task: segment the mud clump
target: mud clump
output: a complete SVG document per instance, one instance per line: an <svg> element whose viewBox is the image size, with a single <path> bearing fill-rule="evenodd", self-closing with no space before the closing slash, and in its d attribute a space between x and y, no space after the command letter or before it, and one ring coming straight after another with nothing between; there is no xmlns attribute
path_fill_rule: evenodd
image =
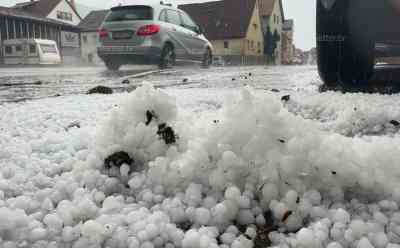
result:
<svg viewBox="0 0 400 248"><path fill-rule="evenodd" d="M133 165L134 161L129 155L129 154L123 151L119 151L107 157L104 161L104 165L106 169L112 169L110 168L115 167L119 168L124 164L131 166Z"/></svg>
<svg viewBox="0 0 400 248"><path fill-rule="evenodd" d="M174 130L169 126L165 123L162 123L158 125L157 135L167 144L167 145L176 143L177 137ZM150 125L150 124L154 119L154 121L158 121L159 119L157 114L152 110L147 110L145 114L146 116L146 123L145 121L146 126Z"/></svg>
<svg viewBox="0 0 400 248"><path fill-rule="evenodd" d="M290 101L290 95L284 95L286 96L282 96L281 101L286 102Z"/></svg>
<svg viewBox="0 0 400 248"><path fill-rule="evenodd" d="M177 136L175 134L174 130L169 126L165 123L163 123L158 126L157 136L158 134L160 138L164 140L164 141L167 145L176 143Z"/></svg>
<svg viewBox="0 0 400 248"><path fill-rule="evenodd" d="M399 127L400 126L400 122L395 120L391 120L390 123L391 124L396 127Z"/></svg>
<svg viewBox="0 0 400 248"><path fill-rule="evenodd" d="M266 224L262 226L257 226L257 234L255 239L254 240L254 248L261 248L268 247L273 244L269 238L270 233L278 230L278 228L274 223L273 217L272 216L272 212L268 211L264 213L264 216L266 220Z"/></svg>
<svg viewBox="0 0 400 248"><path fill-rule="evenodd" d="M88 91L87 94L112 94L113 92L114 91L110 88L105 86L97 86L93 88Z"/></svg>
<svg viewBox="0 0 400 248"><path fill-rule="evenodd" d="M67 131L72 128L81 128L81 125L79 121L73 121L75 122L71 122L65 129Z"/></svg>

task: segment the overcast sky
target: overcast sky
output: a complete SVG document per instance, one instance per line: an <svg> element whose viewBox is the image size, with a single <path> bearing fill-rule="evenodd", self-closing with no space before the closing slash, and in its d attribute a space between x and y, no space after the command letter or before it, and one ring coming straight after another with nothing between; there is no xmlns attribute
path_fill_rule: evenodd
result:
<svg viewBox="0 0 400 248"><path fill-rule="evenodd" d="M315 0L283 0L284 10L286 19L293 18L295 21L295 45L301 49L308 50L315 46ZM89 6L93 6L100 9L104 8L108 8L121 2L124 3L133 3L137 4L140 2L146 3L153 2L159 2L159 0L74 0L77 2ZM0 6L10 6L14 4L20 2L24 2L28 0L0 0ZM201 2L205 0L164 0L167 2L178 4L196 2Z"/></svg>

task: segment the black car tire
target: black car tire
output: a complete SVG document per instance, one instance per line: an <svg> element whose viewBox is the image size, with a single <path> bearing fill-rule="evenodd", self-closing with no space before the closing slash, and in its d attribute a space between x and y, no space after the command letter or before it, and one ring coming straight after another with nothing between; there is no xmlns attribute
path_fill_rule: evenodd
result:
<svg viewBox="0 0 400 248"><path fill-rule="evenodd" d="M329 87L362 87L371 77L373 73L374 61L374 41L372 32L368 30L365 20L365 14L362 10L371 6L367 3L376 0L336 0L335 4L329 9L325 8L320 0L317 0L317 52L318 68L320 76L324 82Z"/></svg>
<svg viewBox="0 0 400 248"><path fill-rule="evenodd" d="M118 71L120 69L121 65L120 63L117 63L113 61L105 61L105 64L108 70L113 71Z"/></svg>
<svg viewBox="0 0 400 248"><path fill-rule="evenodd" d="M171 68L175 65L176 59L176 55L173 46L169 44L166 44L163 49L161 55L159 66L160 69L166 69Z"/></svg>
<svg viewBox="0 0 400 248"><path fill-rule="evenodd" d="M202 67L205 68L209 68L211 66L212 62L212 53L210 49L208 48L207 47L206 51L203 56L202 63Z"/></svg>

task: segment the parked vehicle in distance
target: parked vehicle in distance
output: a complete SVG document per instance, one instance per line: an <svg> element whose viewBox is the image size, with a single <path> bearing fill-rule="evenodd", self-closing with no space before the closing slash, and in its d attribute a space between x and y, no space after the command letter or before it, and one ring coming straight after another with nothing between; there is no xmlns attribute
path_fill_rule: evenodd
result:
<svg viewBox="0 0 400 248"><path fill-rule="evenodd" d="M222 56L213 56L212 60L213 59L212 65L215 66L225 66L225 62Z"/></svg>
<svg viewBox="0 0 400 248"><path fill-rule="evenodd" d="M400 57L400 30L396 24L400 22L400 0L317 0L317 47L319 74L327 87L334 87L338 86L349 87L353 87L361 89L367 86L375 71L375 63L377 57L384 57L389 58L393 61L396 61L395 57Z"/></svg>
<svg viewBox="0 0 400 248"><path fill-rule="evenodd" d="M204 67L209 66L212 62L212 45L204 36L202 30L184 11L165 4L159 4L155 5L138 5L120 6L112 8L110 12L105 19L99 31L100 45L98 48L98 55L102 59L109 70L118 70L122 65L129 64L156 64L161 68L168 68L173 66L176 61L192 61L201 62Z"/></svg>
<svg viewBox="0 0 400 248"><path fill-rule="evenodd" d="M2 47L3 51L4 59L4 64L9 65L54 65L61 64L62 60L56 42L52 40L32 39L12 39L10 40L5 40Z"/></svg>

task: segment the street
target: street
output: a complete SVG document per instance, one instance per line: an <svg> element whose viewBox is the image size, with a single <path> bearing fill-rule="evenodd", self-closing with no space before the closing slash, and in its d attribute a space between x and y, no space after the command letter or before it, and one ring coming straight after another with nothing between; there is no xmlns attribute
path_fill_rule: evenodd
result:
<svg viewBox="0 0 400 248"><path fill-rule="evenodd" d="M285 89L290 89L294 85L287 85L288 79L286 72L290 75L295 74L295 75L309 73L308 69L302 68L284 68L277 70L272 68L256 67L240 68L236 67L218 68L212 68L206 71L197 67L183 67L159 73L157 67L145 66L137 66L135 67L128 67L121 71L117 72L110 72L102 67L91 67L83 68L75 67L25 68L0 68L0 103L5 102L11 102L35 99L56 96L86 93L88 89L99 85L103 85L112 88L115 92L130 91L138 86L144 81L148 81L157 87L161 87L165 88L169 87L190 88L199 86L203 88L238 87L236 86L247 85L266 90L274 88ZM140 76L130 79L129 85L122 84L123 79L138 75ZM317 80L316 75L311 74L317 70L312 67L310 76ZM144 72L149 72L155 73L141 75ZM213 81L216 77L220 78L217 82ZM247 75L250 73L254 74L251 76Z"/></svg>

